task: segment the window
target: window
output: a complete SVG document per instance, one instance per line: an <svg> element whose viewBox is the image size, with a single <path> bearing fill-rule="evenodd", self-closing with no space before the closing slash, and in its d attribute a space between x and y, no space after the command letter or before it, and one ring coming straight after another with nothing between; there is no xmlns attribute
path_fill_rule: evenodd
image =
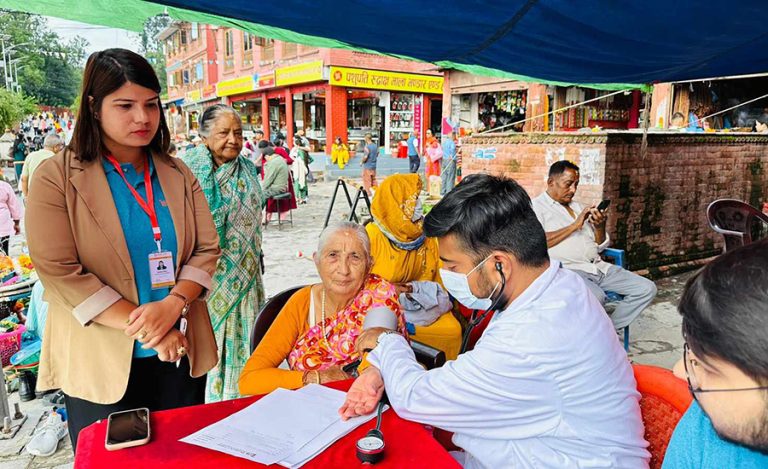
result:
<svg viewBox="0 0 768 469"><path fill-rule="evenodd" d="M180 30L180 43L182 47L186 46L188 42L187 39L187 32L186 30L182 30L181 32Z"/></svg>
<svg viewBox="0 0 768 469"><path fill-rule="evenodd" d="M262 61L274 61L274 39L260 38L262 43L261 42L262 52Z"/></svg>
<svg viewBox="0 0 768 469"><path fill-rule="evenodd" d="M203 64L202 62L198 62L195 67L195 80L198 81L202 81L204 78L204 69Z"/></svg>
<svg viewBox="0 0 768 469"><path fill-rule="evenodd" d="M253 47L253 36L247 32L243 32L243 51L245 52L252 51Z"/></svg>
<svg viewBox="0 0 768 469"><path fill-rule="evenodd" d="M183 84L187 86L190 82L190 74L189 70L184 70L182 73Z"/></svg>
<svg viewBox="0 0 768 469"><path fill-rule="evenodd" d="M225 56L228 57L233 56L234 54L233 36L233 32L230 30L225 32Z"/></svg>
<svg viewBox="0 0 768 469"><path fill-rule="evenodd" d="M294 58L298 55L297 43L283 43L283 51L282 58L285 59Z"/></svg>
<svg viewBox="0 0 768 469"><path fill-rule="evenodd" d="M199 34L199 27L198 23L194 22L192 23L191 24L191 32L190 36L192 41L194 41L198 40Z"/></svg>

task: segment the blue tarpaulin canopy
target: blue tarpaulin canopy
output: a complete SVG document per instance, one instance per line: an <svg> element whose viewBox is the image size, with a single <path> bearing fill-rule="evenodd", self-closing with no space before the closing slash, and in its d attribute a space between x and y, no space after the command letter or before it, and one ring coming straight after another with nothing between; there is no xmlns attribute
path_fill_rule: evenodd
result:
<svg viewBox="0 0 768 469"><path fill-rule="evenodd" d="M450 0L330 0L318 1L296 0L34 0L0 0L0 7L49 15L85 22L139 30L147 17L167 12L172 18L239 28L262 36L311 45L373 51L435 63L439 66L481 74L539 81L588 84L642 84L768 72L768 5L765 1L705 2L699 0L593 1L553 0L454 1ZM602 87L623 89L624 85L607 85Z"/></svg>
<svg viewBox="0 0 768 469"><path fill-rule="evenodd" d="M504 0L500 1L370 0L321 1L249 0L159 0L158 3L281 28L312 36L331 38L353 46L465 69L472 66L485 67L550 81L585 83L647 83L768 72L768 4L764 1L737 1L733 2L648 0L642 1Z"/></svg>

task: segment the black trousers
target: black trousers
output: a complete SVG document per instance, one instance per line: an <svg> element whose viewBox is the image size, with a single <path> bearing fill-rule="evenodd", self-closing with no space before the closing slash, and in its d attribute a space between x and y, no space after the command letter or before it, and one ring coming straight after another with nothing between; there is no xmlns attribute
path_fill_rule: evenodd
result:
<svg viewBox="0 0 768 469"><path fill-rule="evenodd" d="M187 357L182 358L178 370L175 363L161 362L156 356L147 358L133 358L132 365L126 392L121 400L113 404L99 404L65 395L65 404L67 409L69 433L74 452L76 448L78 436L82 429L101 419L106 419L111 413L145 407L153 411L157 411L200 404L204 403L206 377L192 378L189 374L190 369Z"/></svg>
<svg viewBox="0 0 768 469"><path fill-rule="evenodd" d="M411 173L417 173L419 169L420 165L420 156L418 155L410 155L408 156L409 160L409 168Z"/></svg>

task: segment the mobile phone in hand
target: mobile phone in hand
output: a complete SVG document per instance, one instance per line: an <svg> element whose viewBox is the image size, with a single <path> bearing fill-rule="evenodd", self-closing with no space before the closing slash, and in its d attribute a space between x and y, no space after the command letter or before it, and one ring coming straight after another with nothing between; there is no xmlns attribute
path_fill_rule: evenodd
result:
<svg viewBox="0 0 768 469"><path fill-rule="evenodd" d="M598 211L603 212L608 208L611 202L609 199L604 199L606 200L601 201L597 208Z"/></svg>

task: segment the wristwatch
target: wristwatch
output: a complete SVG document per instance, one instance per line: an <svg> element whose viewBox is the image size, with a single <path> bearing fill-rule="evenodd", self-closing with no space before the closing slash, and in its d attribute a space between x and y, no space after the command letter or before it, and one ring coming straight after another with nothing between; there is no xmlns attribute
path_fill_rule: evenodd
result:
<svg viewBox="0 0 768 469"><path fill-rule="evenodd" d="M391 334L400 335L399 332L393 330L389 330L382 333L377 337L377 346L380 345L382 338L383 337Z"/></svg>

